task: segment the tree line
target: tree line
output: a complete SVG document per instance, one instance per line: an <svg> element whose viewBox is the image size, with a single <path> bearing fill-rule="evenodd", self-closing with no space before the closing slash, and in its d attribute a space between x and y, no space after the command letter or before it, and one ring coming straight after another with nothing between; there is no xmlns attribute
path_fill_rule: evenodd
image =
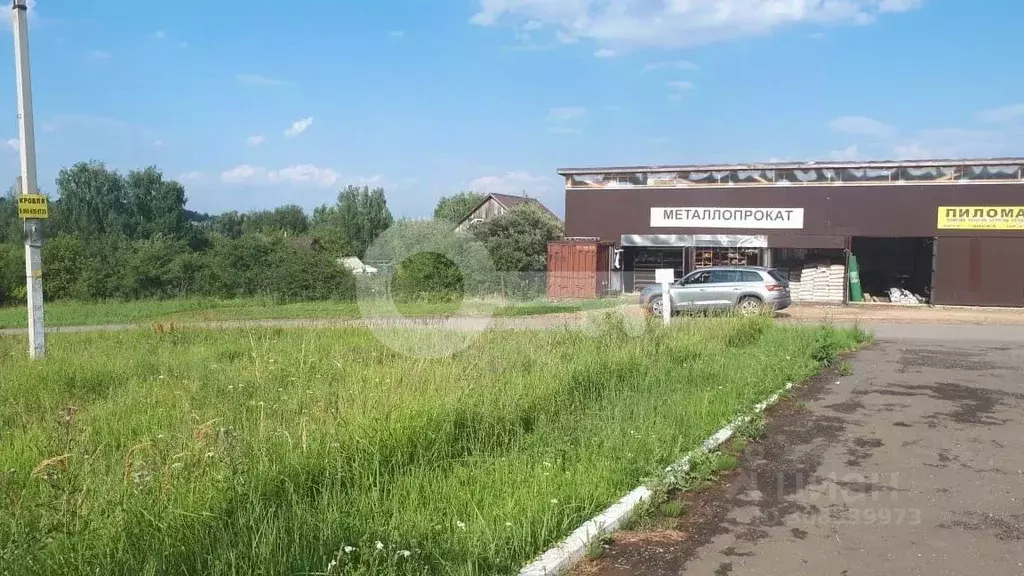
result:
<svg viewBox="0 0 1024 576"><path fill-rule="evenodd" d="M266 296L281 302L356 298L355 278L339 261L344 255L362 257L381 234L397 225L412 229L443 222L452 227L485 198L475 192L462 192L439 199L432 223L394 219L383 188L349 186L340 191L334 204L319 206L308 215L300 206L286 205L267 210L207 214L188 210L185 188L153 167L121 173L93 160L62 169L56 179L57 198L50 198L50 218L44 222L43 271L44 296L48 300L128 300L153 298ZM437 253L422 253L394 263L393 283L397 295L413 298L453 297L467 292L535 294L539 286L523 284L511 286L505 277L545 270L547 241L561 237L561 224L547 213L526 203L502 216L473 226L451 249L459 254L471 244L484 246L493 269L486 277L470 278L478 267L461 265ZM0 201L0 305L24 302L25 274L22 224L17 215L16 190L12 187Z"/></svg>

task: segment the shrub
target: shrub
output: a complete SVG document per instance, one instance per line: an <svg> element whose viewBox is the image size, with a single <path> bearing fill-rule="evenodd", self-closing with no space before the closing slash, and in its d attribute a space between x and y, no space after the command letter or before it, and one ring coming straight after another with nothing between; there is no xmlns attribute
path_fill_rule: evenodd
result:
<svg viewBox="0 0 1024 576"><path fill-rule="evenodd" d="M451 301L461 299L464 294L464 281L462 273L453 261L443 255L433 252L422 252L411 255L399 264L393 276L391 285L393 296L399 300Z"/></svg>

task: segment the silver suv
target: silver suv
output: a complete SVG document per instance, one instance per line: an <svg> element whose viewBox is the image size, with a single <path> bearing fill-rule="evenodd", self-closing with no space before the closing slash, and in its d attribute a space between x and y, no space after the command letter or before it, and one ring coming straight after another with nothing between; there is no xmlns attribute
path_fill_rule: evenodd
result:
<svg viewBox="0 0 1024 576"><path fill-rule="evenodd" d="M770 268L747 266L721 266L698 269L669 286L671 312L727 310L736 309L744 314L752 314L764 309L776 311L784 309L792 305L788 282L776 271ZM662 294L661 285L652 285L643 289L639 297L640 304L653 315L662 316Z"/></svg>

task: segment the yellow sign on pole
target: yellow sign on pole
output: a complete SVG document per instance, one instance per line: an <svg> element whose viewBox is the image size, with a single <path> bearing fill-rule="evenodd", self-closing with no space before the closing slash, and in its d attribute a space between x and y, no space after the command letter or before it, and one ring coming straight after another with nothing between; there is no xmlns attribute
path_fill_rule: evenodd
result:
<svg viewBox="0 0 1024 576"><path fill-rule="evenodd" d="M1024 206L971 206L955 207L939 206L938 211L937 228L947 230L1024 230Z"/></svg>
<svg viewBox="0 0 1024 576"><path fill-rule="evenodd" d="M18 208L18 215L20 219L48 219L48 205L47 196L40 194L26 194L17 196Z"/></svg>

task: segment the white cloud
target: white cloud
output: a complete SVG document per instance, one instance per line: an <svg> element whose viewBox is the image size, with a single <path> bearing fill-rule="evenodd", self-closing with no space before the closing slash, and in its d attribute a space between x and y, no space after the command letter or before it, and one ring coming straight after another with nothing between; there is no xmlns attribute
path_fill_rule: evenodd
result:
<svg viewBox="0 0 1024 576"><path fill-rule="evenodd" d="M525 191L532 194L546 190L548 178L544 176L536 176L524 171L511 171L499 176L483 176L470 181L467 189L484 194L492 193L519 194Z"/></svg>
<svg viewBox="0 0 1024 576"><path fill-rule="evenodd" d="M221 173L221 180L226 183L238 183L255 181L266 177L267 172L264 168L251 166L252 165L244 164Z"/></svg>
<svg viewBox="0 0 1024 576"><path fill-rule="evenodd" d="M890 138L896 135L897 131L895 127L867 117L859 116L845 116L833 119L828 124L831 129L848 134L880 138Z"/></svg>
<svg viewBox="0 0 1024 576"><path fill-rule="evenodd" d="M616 51L609 49L603 48L595 51L594 56L598 58L612 58L618 55Z"/></svg>
<svg viewBox="0 0 1024 576"><path fill-rule="evenodd" d="M783 27L804 24L866 24L886 13L904 12L919 7L924 0L693 0L620 0L613 2L606 0L479 0L479 11L471 17L470 23L481 26L493 26L506 21L515 26L525 22L534 29L551 28L560 40L584 38L607 44L643 47L675 47L704 44L740 37L762 35Z"/></svg>
<svg viewBox="0 0 1024 576"><path fill-rule="evenodd" d="M405 36L405 35L404 31L398 30L393 30L388 32L388 36L394 38L401 38Z"/></svg>
<svg viewBox="0 0 1024 576"><path fill-rule="evenodd" d="M840 128L849 133L862 136L863 140L843 150L831 153L834 159L845 159L854 151L859 158L898 159L942 159L1020 156L1023 150L1021 143L1024 139L1024 125L1009 123L997 123L983 129L969 128L933 128L914 131L900 130L893 126L860 117L846 117L846 121L829 123L834 128ZM992 115L1002 118L1013 116L1008 109ZM982 111L974 115L984 117L987 111Z"/></svg>
<svg viewBox="0 0 1024 576"><path fill-rule="evenodd" d="M20 151L20 138L8 138L4 143L7 148L17 151Z"/></svg>
<svg viewBox="0 0 1024 576"><path fill-rule="evenodd" d="M897 141L893 146L893 152L899 158L967 158L1017 156L1021 155L1022 149L1020 142L1024 139L1024 127L1011 127L981 130L952 128L921 130L910 137Z"/></svg>
<svg viewBox="0 0 1024 576"><path fill-rule="evenodd" d="M586 109L582 107L556 107L550 109L548 115L549 119L556 122L562 122L569 121L581 118L586 114Z"/></svg>
<svg viewBox="0 0 1024 576"><path fill-rule="evenodd" d="M278 181L296 183L307 183L325 187L334 185L340 181L343 176L338 172L329 168L323 168L310 164L302 164L288 167L268 173L268 179L272 181Z"/></svg>
<svg viewBox="0 0 1024 576"><path fill-rule="evenodd" d="M852 145L840 150L835 150L830 153L830 157L834 160L839 161L854 161L860 159L860 152L857 145Z"/></svg>
<svg viewBox="0 0 1024 576"><path fill-rule="evenodd" d="M878 3L880 12L903 12L918 8L923 5L924 0L882 0Z"/></svg>
<svg viewBox="0 0 1024 576"><path fill-rule="evenodd" d="M986 123L1006 123L1015 121L1024 118L1024 103L1019 103L980 111L976 114L976 118L980 121Z"/></svg>
<svg viewBox="0 0 1024 576"><path fill-rule="evenodd" d="M236 75L236 80L243 84L269 86L282 86L291 84L291 82L269 77L260 74L246 73Z"/></svg>
<svg viewBox="0 0 1024 576"><path fill-rule="evenodd" d="M91 50L86 54L90 60L97 61L110 60L113 56L110 52L99 50Z"/></svg>
<svg viewBox="0 0 1024 576"><path fill-rule="evenodd" d="M263 135L254 135L246 138L246 144L249 146L258 146L265 142L267 136Z"/></svg>
<svg viewBox="0 0 1024 576"><path fill-rule="evenodd" d="M648 63L643 67L642 72L647 72L665 69L672 69L686 71L695 71L700 70L699 66L689 61L683 60L678 61L660 62Z"/></svg>
<svg viewBox="0 0 1024 576"><path fill-rule="evenodd" d="M179 175L178 180L181 181L195 181L203 179L206 175L200 171L190 171Z"/></svg>
<svg viewBox="0 0 1024 576"><path fill-rule="evenodd" d="M284 130L284 135L287 137L294 137L306 131L313 123L313 117L307 117L294 122L289 129Z"/></svg>
<svg viewBox="0 0 1024 576"><path fill-rule="evenodd" d="M578 135L583 133L580 129L574 128L567 126L557 125L549 128L549 132L553 134L572 135Z"/></svg>
<svg viewBox="0 0 1024 576"><path fill-rule="evenodd" d="M301 164L290 166L276 170L269 170L263 167L244 164L222 172L220 176L222 181L229 184L260 184L281 183L304 184L323 187L329 187L338 184L342 179L342 174L336 170L316 166L312 164Z"/></svg>

